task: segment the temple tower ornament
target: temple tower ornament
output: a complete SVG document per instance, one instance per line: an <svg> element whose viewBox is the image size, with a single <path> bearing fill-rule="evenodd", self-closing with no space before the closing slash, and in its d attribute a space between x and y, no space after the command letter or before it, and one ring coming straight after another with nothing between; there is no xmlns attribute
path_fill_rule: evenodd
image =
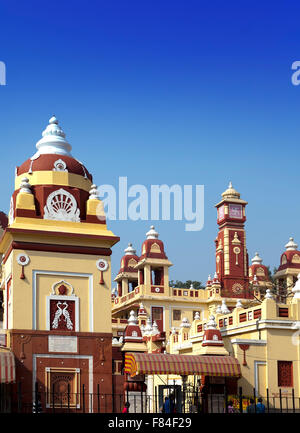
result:
<svg viewBox="0 0 300 433"><path fill-rule="evenodd" d="M99 284L103 285L104 284L103 273L103 272L107 271L108 267L108 263L107 261L103 259L99 259L96 263L97 268L100 270L100 279Z"/></svg>
<svg viewBox="0 0 300 433"><path fill-rule="evenodd" d="M44 219L52 220L65 221L80 222L80 211L77 205L76 200L72 194L62 188L49 194L46 204L44 208Z"/></svg>

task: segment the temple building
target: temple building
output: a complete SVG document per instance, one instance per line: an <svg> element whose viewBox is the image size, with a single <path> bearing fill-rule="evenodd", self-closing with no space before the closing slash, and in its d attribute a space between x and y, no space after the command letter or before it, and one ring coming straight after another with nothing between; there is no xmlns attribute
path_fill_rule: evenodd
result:
<svg viewBox="0 0 300 433"><path fill-rule="evenodd" d="M169 270L173 264L168 257L166 243L152 225L137 249L129 242L120 261L120 268L114 279L116 287L112 289L111 272L111 249L120 239L107 228L105 212L92 176L84 165L71 154L71 146L57 120L53 115L36 146L36 153L16 168L14 189L8 215L0 211L0 253L2 257L0 295L0 412L9 386L15 391L8 410L13 411L28 407L30 412L39 399L44 411L119 412L127 399L136 412L158 412L167 393L171 392L177 412L199 411L214 412L220 407L224 411L225 395L236 395L242 388L243 394L274 398L274 408L278 407L277 395L300 399L299 351L300 293L300 252L292 236L282 252L278 268L273 277L257 251L249 261L245 228L247 203L230 183L217 204L217 236L215 240L215 269L209 274L204 289L170 287Z"/></svg>
<svg viewBox="0 0 300 433"><path fill-rule="evenodd" d="M8 220L0 242L0 251L3 256L1 289L3 294L3 328L0 335L2 352L7 353L9 365L20 387L26 394L27 403L32 402L32 393L38 391L42 397L42 404L45 410L51 405L79 410L84 406L86 410L92 412L96 400L88 398L88 393L96 393L99 385L102 393L108 394L112 392L111 299L111 247L120 239L107 229L105 216L91 175L85 166L71 155L71 145L66 141L65 134L53 116L36 145L36 153L16 168L15 189L12 195ZM84 388L86 394L84 398L76 394ZM67 402L67 389L70 397Z"/></svg>

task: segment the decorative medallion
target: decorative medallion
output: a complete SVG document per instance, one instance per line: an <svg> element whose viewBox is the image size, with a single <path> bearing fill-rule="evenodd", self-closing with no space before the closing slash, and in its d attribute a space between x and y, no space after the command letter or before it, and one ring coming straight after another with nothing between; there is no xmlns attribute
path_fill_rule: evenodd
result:
<svg viewBox="0 0 300 433"><path fill-rule="evenodd" d="M28 265L30 261L30 259L28 255L24 253L22 253L17 256L17 263L22 266L22 271L20 277L20 279L25 279L24 268L24 266Z"/></svg>
<svg viewBox="0 0 300 433"><path fill-rule="evenodd" d="M239 247L234 247L233 250L234 254L235 252L236 258L236 263L234 264L238 265L238 256L241 251Z"/></svg>
<svg viewBox="0 0 300 433"><path fill-rule="evenodd" d="M96 263L98 270L100 270L100 279L99 284L104 284L103 273L104 272L108 269L108 265L109 266L107 261L103 259L99 259Z"/></svg>
<svg viewBox="0 0 300 433"><path fill-rule="evenodd" d="M237 283L235 283L234 285L233 283L232 290L234 293L238 293L242 292L243 288L241 284Z"/></svg>
<svg viewBox="0 0 300 433"><path fill-rule="evenodd" d="M66 172L68 171L66 167L66 163L61 159L59 159L54 162L54 166L53 171L62 171Z"/></svg>
<svg viewBox="0 0 300 433"><path fill-rule="evenodd" d="M48 196L46 204L44 208L44 219L52 220L80 222L80 211L77 205L76 200L72 194L62 188L53 192Z"/></svg>

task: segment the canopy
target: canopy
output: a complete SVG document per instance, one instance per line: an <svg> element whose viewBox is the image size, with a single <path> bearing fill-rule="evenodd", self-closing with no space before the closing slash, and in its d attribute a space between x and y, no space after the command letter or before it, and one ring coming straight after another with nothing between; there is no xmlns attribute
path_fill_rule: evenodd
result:
<svg viewBox="0 0 300 433"><path fill-rule="evenodd" d="M239 362L237 359L230 356L198 355L181 355L165 354L143 353L125 353L125 372L130 374L131 377L140 374L164 374L187 375L225 376L230 377L241 377L241 371Z"/></svg>
<svg viewBox="0 0 300 433"><path fill-rule="evenodd" d="M6 351L8 352L4 351L0 353L0 383L8 383L15 382L16 378L15 365L15 360L14 355L12 352Z"/></svg>

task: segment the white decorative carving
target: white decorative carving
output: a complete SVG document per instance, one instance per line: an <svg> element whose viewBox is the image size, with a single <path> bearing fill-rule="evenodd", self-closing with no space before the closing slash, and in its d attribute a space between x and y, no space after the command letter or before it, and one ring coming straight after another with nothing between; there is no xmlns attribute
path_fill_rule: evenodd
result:
<svg viewBox="0 0 300 433"><path fill-rule="evenodd" d="M96 263L96 265L98 269L98 270L102 271L106 271L108 268L108 263L107 261L103 259L99 259Z"/></svg>
<svg viewBox="0 0 300 433"><path fill-rule="evenodd" d="M67 170L65 161L61 160L63 159L59 159L54 162L54 166L53 171L62 171L66 172L69 170Z"/></svg>
<svg viewBox="0 0 300 433"><path fill-rule="evenodd" d="M65 319L67 327L69 330L73 330L73 324L70 318L69 312L67 311L68 307L68 303L66 302L62 302L58 301L56 305L57 305L57 310L54 318L52 324L53 329L57 329L59 324L60 319L61 321L61 316L64 316L64 321ZM63 308L60 307L60 305L63 305Z"/></svg>
<svg viewBox="0 0 300 433"><path fill-rule="evenodd" d="M28 264L30 260L29 256L27 254L23 253L22 253L17 256L17 263L22 266L24 266L28 265Z"/></svg>
<svg viewBox="0 0 300 433"><path fill-rule="evenodd" d="M80 211L77 206L77 203L73 195L67 191L61 188L61 189L55 191L50 194L47 199L46 205L44 208L44 219L66 221L80 222Z"/></svg>

